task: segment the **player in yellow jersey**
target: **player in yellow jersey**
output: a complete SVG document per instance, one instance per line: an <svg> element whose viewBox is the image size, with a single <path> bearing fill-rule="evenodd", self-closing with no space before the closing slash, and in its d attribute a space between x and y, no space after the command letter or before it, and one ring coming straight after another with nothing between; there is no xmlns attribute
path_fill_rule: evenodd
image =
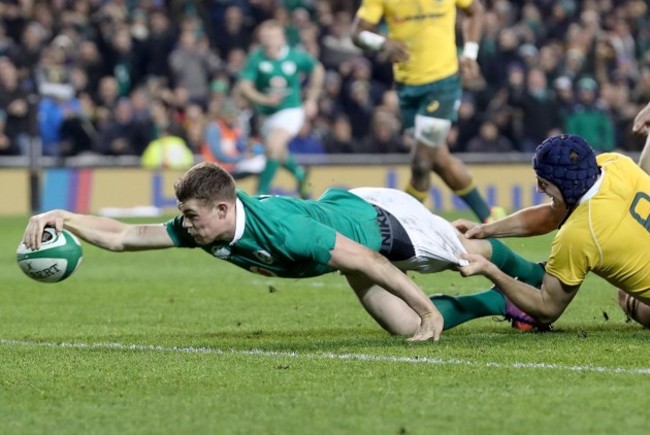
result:
<svg viewBox="0 0 650 435"><path fill-rule="evenodd" d="M476 61L482 29L484 9L479 0L363 0L355 18L352 31L354 43L367 51L383 51L394 65L394 75L403 125L418 140L411 164L411 179L406 191L421 201L427 198L430 187L430 170L436 172L448 186L468 204L481 221L500 217L504 214L503 209L496 207L491 210L476 188L469 170L462 161L451 154L445 142L452 123L456 120L461 94L461 88L456 40L456 13L458 8L464 12L464 46L460 59L460 71L464 78L471 79L478 76L479 68ZM383 16L388 26L388 36L383 36L373 32Z"/></svg>
<svg viewBox="0 0 650 435"><path fill-rule="evenodd" d="M495 223L473 227L464 221L456 224L469 237L527 236L546 233L559 228L554 240L540 291L504 275L491 262L469 254L470 265L459 269L464 276L482 274L492 280L500 290L518 306L542 323L549 323L558 318L577 293L587 273L591 271L619 289L619 303L628 316L645 326L650 328L650 256L646 253L650 242L650 177L629 158L619 153L608 153L597 156L583 138L573 135L552 136L537 147L533 163L539 189L551 198L551 203L522 210Z"/></svg>

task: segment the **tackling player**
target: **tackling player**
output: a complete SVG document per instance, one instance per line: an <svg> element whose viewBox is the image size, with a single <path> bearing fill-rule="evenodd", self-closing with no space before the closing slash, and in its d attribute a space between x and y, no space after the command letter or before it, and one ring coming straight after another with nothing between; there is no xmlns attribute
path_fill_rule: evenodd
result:
<svg viewBox="0 0 650 435"><path fill-rule="evenodd" d="M561 135L548 138L538 146L532 163L537 177L537 189L552 198L550 203L522 210L494 223L474 226L466 221L459 221L456 226L465 232L467 237L500 237L544 234L559 228L554 240L540 291L522 282L513 280L484 258L471 254L463 257L470 260L470 265L458 268L464 276L481 274L489 278L518 306L542 323L550 323L558 318L575 296L590 270L619 289L619 304L628 316L646 327L650 327L650 257L647 253L650 240L650 177L628 157L617 153L605 153L597 157L583 138L573 135Z"/></svg>

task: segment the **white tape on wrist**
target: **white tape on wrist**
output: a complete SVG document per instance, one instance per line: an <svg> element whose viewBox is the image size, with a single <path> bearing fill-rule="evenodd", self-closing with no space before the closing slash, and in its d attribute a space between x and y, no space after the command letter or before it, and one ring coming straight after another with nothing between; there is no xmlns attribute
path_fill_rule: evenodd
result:
<svg viewBox="0 0 650 435"><path fill-rule="evenodd" d="M385 37L369 31L363 31L359 33L358 39L359 43L368 49L375 51L380 51L386 39Z"/></svg>
<svg viewBox="0 0 650 435"><path fill-rule="evenodd" d="M464 45L462 56L469 59L476 60L478 55L479 49L479 44L475 42L466 42Z"/></svg>

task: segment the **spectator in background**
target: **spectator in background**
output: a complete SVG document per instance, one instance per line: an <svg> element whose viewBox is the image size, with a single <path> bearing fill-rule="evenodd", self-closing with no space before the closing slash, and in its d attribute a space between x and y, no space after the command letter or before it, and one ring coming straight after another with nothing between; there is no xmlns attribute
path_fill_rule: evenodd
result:
<svg viewBox="0 0 650 435"><path fill-rule="evenodd" d="M337 19L332 22L327 29L327 34L322 37L322 47L321 60L327 69L335 70L343 62L351 60L358 57L362 54L361 50L353 43L350 30L352 18L349 12L341 11L336 14Z"/></svg>
<svg viewBox="0 0 650 435"><path fill-rule="evenodd" d="M185 136L189 147L195 154L200 154L201 146L203 142L205 128L207 123L202 105L195 103L190 103L186 105L185 114L183 122L183 128L185 132Z"/></svg>
<svg viewBox="0 0 650 435"><path fill-rule="evenodd" d="M135 120L134 111L131 101L125 98L119 100L110 120L99 130L98 147L98 151L106 155L118 156L125 155L134 155L138 156L142 154L146 145L151 141L151 135L148 124L140 123Z"/></svg>
<svg viewBox="0 0 650 435"><path fill-rule="evenodd" d="M194 29L187 29L181 33L178 47L172 52L169 58L169 62L171 70L172 82L177 86L182 86L188 89L190 99L197 102L207 103L206 99L209 94L209 83L213 74L216 73L221 65L221 61L217 55L209 50L209 46L205 37L197 37Z"/></svg>
<svg viewBox="0 0 650 435"><path fill-rule="evenodd" d="M399 121L395 115L385 110L376 110L373 114L369 133L364 139L361 145L361 149L366 153L373 154L378 153L382 154L391 153L408 153L410 150L406 144L400 132L401 128Z"/></svg>
<svg viewBox="0 0 650 435"><path fill-rule="evenodd" d="M14 150L17 146L20 154L27 154L27 142L29 134L29 114L30 109L28 101L28 91L23 87L19 83L18 71L14 65L8 58L2 57L0 60L0 110L2 114L4 125L3 133L11 143L11 149Z"/></svg>
<svg viewBox="0 0 650 435"><path fill-rule="evenodd" d="M41 57L41 52L45 47L48 36L48 31L44 26L37 22L29 22L21 32L21 37L13 40L20 42L19 49L14 52L12 59L19 71L20 79L32 77Z"/></svg>
<svg viewBox="0 0 650 435"><path fill-rule="evenodd" d="M247 55L245 50L239 48L235 48L230 51L226 60L224 70L228 77L230 83L233 84L237 81L239 72L244 68L246 61Z"/></svg>
<svg viewBox="0 0 650 435"><path fill-rule="evenodd" d="M227 7L224 14L223 23L212 30L213 36L213 43L217 49L219 54L222 59L227 59L230 53L234 49L239 49L245 51L250 47L252 40L252 36L253 30L247 22L243 14L241 6L234 4Z"/></svg>
<svg viewBox="0 0 650 435"><path fill-rule="evenodd" d="M247 137L240 125L239 109L233 100L212 100L209 106L208 113L208 121L203 142L201 146L201 154L204 160L210 162L215 162L225 169L236 179L242 178L251 175L257 175L263 171L266 161L264 154L263 146Z"/></svg>
<svg viewBox="0 0 650 435"><path fill-rule="evenodd" d="M95 96L98 91L100 81L102 77L103 62L97 46L95 42L86 40L81 42L78 51L76 59L76 65L85 72L87 80L86 89L91 95Z"/></svg>
<svg viewBox="0 0 650 435"><path fill-rule="evenodd" d="M601 106L598 100L598 85L594 79L590 77L583 77L577 83L577 103L573 111L570 113L566 122L565 131L583 137L591 146L595 151L611 151L616 148L613 122L610 115L605 108Z"/></svg>
<svg viewBox="0 0 650 435"><path fill-rule="evenodd" d="M172 169L176 170L189 168L195 163L194 155L183 138L174 135L171 131L164 129L161 133L160 137L150 142L144 151L141 158L141 163L144 168L151 169Z"/></svg>
<svg viewBox="0 0 650 435"><path fill-rule="evenodd" d="M169 17L165 14L163 10L157 9L150 12L149 18L150 32L144 43L144 56L146 60L146 72L148 76L168 83L171 76L171 72L168 60L170 54L173 50L177 39L176 31L171 24Z"/></svg>
<svg viewBox="0 0 650 435"><path fill-rule="evenodd" d="M573 110L575 102L575 95L572 80L566 76L560 76L554 80L553 85L555 93L555 97L559 112L559 116L561 121L560 125L564 125L569 115Z"/></svg>
<svg viewBox="0 0 650 435"><path fill-rule="evenodd" d="M107 52L104 59L105 65L105 73L115 78L117 85L118 96L123 97L128 95L132 88L137 87L141 81L144 74L144 65L141 64L144 57L144 48L143 43L133 40L130 30L127 26L118 26L115 32L110 38Z"/></svg>
<svg viewBox="0 0 650 435"><path fill-rule="evenodd" d="M624 77L616 72L612 75L612 80L603 83L600 88L600 101L609 114L613 124L614 142L619 150L636 151L642 150L643 142L631 132L633 120L639 110L636 105L630 104L631 98L631 89Z"/></svg>
<svg viewBox="0 0 650 435"><path fill-rule="evenodd" d="M359 141L363 141L369 131L369 126L371 122L375 106L370 93L370 83L366 80L354 80L350 85L346 93L347 97L344 101L344 108L346 115L350 118L352 126L352 133L354 138Z"/></svg>
<svg viewBox="0 0 650 435"><path fill-rule="evenodd" d="M75 100L79 102L78 108L71 105L63 105L63 120L60 127L59 133L60 137L59 152L59 157L65 157L81 155L95 152L97 133L94 126L91 121L89 113L84 110L93 103L88 94L82 94Z"/></svg>
<svg viewBox="0 0 650 435"><path fill-rule="evenodd" d="M488 119L481 124L478 135L472 138L469 142L466 149L469 152L510 152L515 151L512 142L500 133L497 126L493 121Z"/></svg>
<svg viewBox="0 0 650 435"><path fill-rule="evenodd" d="M117 105L119 98L119 85L117 80L112 76L105 76L100 80L97 94L93 96L96 106L96 115L98 126L101 128L104 124L110 120L111 116Z"/></svg>
<svg viewBox="0 0 650 435"><path fill-rule="evenodd" d="M8 57L12 59L19 52L19 48L16 47L14 41L6 34L6 30L4 24L0 20L0 57Z"/></svg>
<svg viewBox="0 0 650 435"><path fill-rule="evenodd" d="M312 124L310 120L307 119L297 134L289 141L288 146L289 152L296 154L324 154L325 150L324 146L320 139L312 133Z"/></svg>
<svg viewBox="0 0 650 435"><path fill-rule="evenodd" d="M61 127L65 119L71 117L80 111L81 107L79 100L75 98L65 99L45 96L40 99L38 107L38 112L39 130L43 148L43 154L48 156L63 157L61 146Z"/></svg>
<svg viewBox="0 0 650 435"><path fill-rule="evenodd" d="M350 123L350 119L344 113L338 113L334 118L332 125L323 138L323 142L327 153L333 154L340 153L354 153L361 152L361 147L352 134L352 127Z"/></svg>
<svg viewBox="0 0 650 435"><path fill-rule="evenodd" d="M493 71L488 76L488 81L492 86L496 85L496 88L500 88L505 84L513 65L524 65L518 53L520 42L517 34L513 28L505 27L500 30L498 37L498 45L492 67Z"/></svg>
<svg viewBox="0 0 650 435"><path fill-rule="evenodd" d="M472 94L468 93L463 93L458 111L458 119L456 123L452 128L454 131L449 140L450 144L450 149L457 152L465 151L469 140L478 134L480 123L477 114L476 101ZM456 139L452 142L452 138Z"/></svg>
<svg viewBox="0 0 650 435"><path fill-rule="evenodd" d="M318 113L333 119L339 113L343 112L343 108L341 104L341 99L342 81L340 75L334 71L328 71L325 75L323 92L319 100L319 108Z"/></svg>
<svg viewBox="0 0 650 435"><path fill-rule="evenodd" d="M547 81L543 71L537 68L531 68L526 75L526 85L523 91L510 96L510 104L514 107L519 109L519 113L522 131L521 136L520 151L530 152L534 151L535 147L553 132L561 122L559 114L559 108L554 99L554 95L549 91Z"/></svg>
<svg viewBox="0 0 650 435"><path fill-rule="evenodd" d="M12 141L6 133L6 119L7 117L5 112L0 110L0 156L17 156L21 154L21 150L16 141Z"/></svg>

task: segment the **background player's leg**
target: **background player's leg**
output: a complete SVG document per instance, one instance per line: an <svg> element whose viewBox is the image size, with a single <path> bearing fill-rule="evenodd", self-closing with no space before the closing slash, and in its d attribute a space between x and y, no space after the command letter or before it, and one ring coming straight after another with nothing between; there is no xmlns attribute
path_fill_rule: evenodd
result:
<svg viewBox="0 0 650 435"><path fill-rule="evenodd" d="M422 203L428 197L431 184L430 175L432 164L432 152L431 148L418 142L417 143L411 159L411 179L405 191L417 199Z"/></svg>
<svg viewBox="0 0 650 435"><path fill-rule="evenodd" d="M490 217L491 209L483 198L474 184L472 177L467 166L459 159L451 154L446 144L442 144L437 148L432 148L433 156L431 169L435 172L452 191L462 199L481 221L485 221Z"/></svg>
<svg viewBox="0 0 650 435"><path fill-rule="evenodd" d="M267 159L265 167L259 177L258 194L269 194L272 182L279 167L286 158L287 148L287 144L291 137L291 133L283 129L277 128L271 128L266 137L264 145Z"/></svg>

